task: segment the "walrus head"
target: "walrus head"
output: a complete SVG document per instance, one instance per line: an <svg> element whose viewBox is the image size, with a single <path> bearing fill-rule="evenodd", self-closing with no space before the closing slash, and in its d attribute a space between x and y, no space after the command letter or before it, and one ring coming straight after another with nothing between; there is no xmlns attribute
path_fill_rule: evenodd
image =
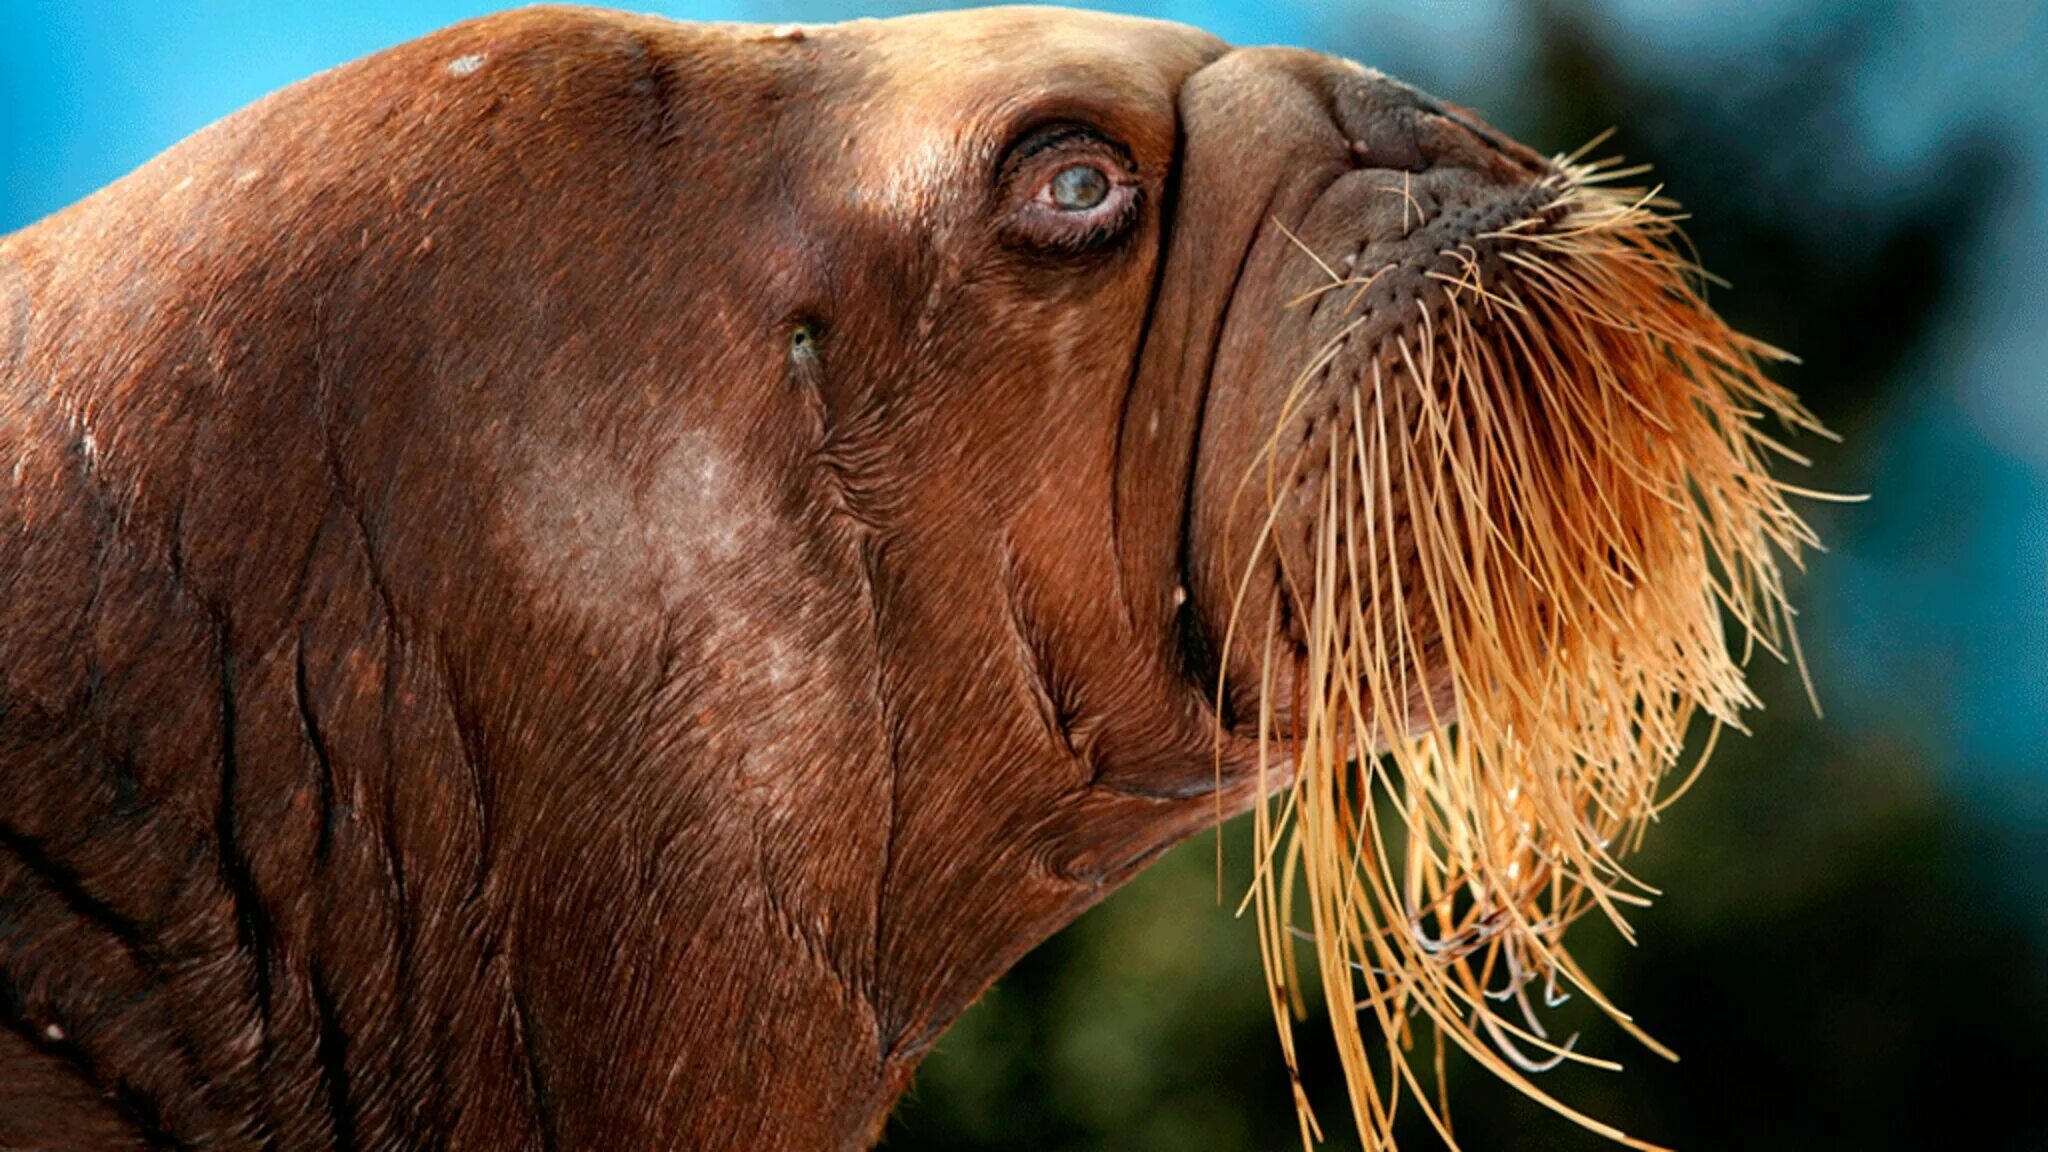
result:
<svg viewBox="0 0 2048 1152"><path fill-rule="evenodd" d="M1663 202L1609 166L1530 152L1466 113L1353 63L1298 50L1238 49L1172 24L1027 8L774 30L542 9L465 24L300 84L206 131L95 198L0 243L0 456L13 461L0 572L0 865L15 929L0 933L0 1135L127 1134L220 1146L837 1147L871 1135L929 1043L1005 967L1168 846L1227 812L1259 810L1259 920L1285 1029L1298 876L1362 1130L1386 1139L1415 1020L1514 1079L1570 1052L1546 1038L1531 996L1592 987L1558 939L1589 908L1614 918L1647 891L1623 870L1697 712L1729 725L1750 702L1722 620L1771 648L1791 639L1778 565L1810 539L1767 470L1767 420L1814 427L1759 366L1774 357L1712 314Z"/></svg>

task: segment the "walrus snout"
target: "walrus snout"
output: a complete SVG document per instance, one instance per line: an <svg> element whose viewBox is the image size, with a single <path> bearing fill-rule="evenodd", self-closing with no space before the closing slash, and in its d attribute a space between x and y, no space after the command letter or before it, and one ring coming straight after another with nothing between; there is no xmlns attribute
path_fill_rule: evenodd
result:
<svg viewBox="0 0 2048 1152"><path fill-rule="evenodd" d="M1512 234L1554 217L1561 185L1556 164L1468 113L1380 72L1326 57L1253 51L1212 65L1209 75L1264 93L1260 113L1272 123L1269 163L1291 165L1293 177L1280 177L1265 224L1252 244L1217 347L1193 495L1191 579L1197 600L1236 637L1263 637L1270 628L1299 650L1304 644L1318 531L1361 531L1372 517L1359 491L1330 508L1323 481L1362 436L1361 412L1414 440L1429 412L1419 403L1360 409L1359 397L1376 395L1387 380L1420 372L1454 313L1480 315L1489 305L1474 285L1508 285L1516 273L1508 253ZM1410 664L1417 665L1414 685L1399 691L1410 728L1448 721L1455 707L1447 675L1434 659L1436 623L1424 620ZM1390 479L1383 500L1386 554L1382 582L1399 582L1413 543L1398 479ZM1204 161L1203 135L1231 130L1207 118L1206 74L1189 100L1191 166ZM1263 656L1245 654L1230 671L1246 694L1235 703L1250 708ZM1338 595L1348 601L1370 600L1374 573L1337 573Z"/></svg>
<svg viewBox="0 0 2048 1152"><path fill-rule="evenodd" d="M1359 66L1309 54L1253 51L1228 55L1194 77L1183 94L1189 186L1225 185L1260 215L1236 218L1242 245L1207 367L1187 530L1189 598L1220 638L1225 711L1292 766L1284 801L1257 831L1262 856L1299 868L1355 1105L1373 1120L1366 1146L1385 1147L1393 1112L1356 1037L1359 1020L1376 1016L1394 1051L1412 1019L1428 1016L1448 1040L1513 1078L1565 1053L1553 1043L1533 1058L1516 1041L1545 1035L1528 989L1586 983L1558 945L1566 926L1595 906L1623 925L1617 908L1648 897L1617 861L1662 809L1661 787L1698 715L1727 724L1754 703L1727 643L1724 612L1775 653L1792 632L1779 572L1813 538L1767 473L1782 448L1759 423L1818 428L1764 368L1783 355L1730 329L1709 307L1670 208L1654 188L1616 188L1632 171L1575 154L1545 159L1467 114ZM1258 889L1268 924L1286 920L1288 881ZM1298 985L1287 961L1272 965L1276 1008ZM1517 1019L1496 1020L1490 1000L1517 1003ZM1293 951L1277 930L1266 937L1269 957Z"/></svg>

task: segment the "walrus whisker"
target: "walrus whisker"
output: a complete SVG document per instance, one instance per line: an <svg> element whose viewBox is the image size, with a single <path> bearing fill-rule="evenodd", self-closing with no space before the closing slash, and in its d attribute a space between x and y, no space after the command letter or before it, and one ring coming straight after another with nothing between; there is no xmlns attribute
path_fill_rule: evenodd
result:
<svg viewBox="0 0 2048 1152"><path fill-rule="evenodd" d="M1573 1034L1560 1049L1552 1052L1544 1059L1533 1058L1522 1052L1497 1018L1485 1013L1474 1012L1474 1021L1485 1029L1496 1050L1520 1071L1532 1075L1539 1075L1552 1071L1569 1060L1572 1047L1578 1042L1579 1034ZM1582 1063L1612 1071L1622 1071L1620 1064L1587 1060Z"/></svg>
<svg viewBox="0 0 2048 1152"><path fill-rule="evenodd" d="M1328 277L1333 284L1342 284L1346 277L1338 272L1318 255L1282 220L1277 217L1272 217L1271 222L1276 228L1292 245L1300 250L1312 260Z"/></svg>
<svg viewBox="0 0 2048 1152"><path fill-rule="evenodd" d="M1604 144L1618 133L1618 126L1610 125L1590 138L1570 153L1559 156L1555 164L1561 169L1569 171L1572 165L1579 165L1587 154ZM1596 171L1602 162L1597 161L1585 166Z"/></svg>
<svg viewBox="0 0 2048 1152"><path fill-rule="evenodd" d="M1664 810L1696 782L1722 731L1757 703L1740 670L1754 647L1803 666L1779 558L1796 568L1813 532L1784 501L1817 494L1768 476L1766 460L1807 461L1757 425L1817 430L1817 422L1762 371L1785 354L1733 332L1705 307L1700 273L1661 187L1614 188L1645 168L1579 160L1598 140L1556 161L1548 198L1522 217L1437 253L1452 266L1415 272L1451 306L1440 312L1423 302L1373 359L1346 419L1334 422L1301 556L1278 547L1279 488L1255 539L1299 612L1290 729L1293 782L1254 826L1262 872L1253 889L1280 1031L1290 1031L1281 1003L1299 1001L1293 942L1313 941L1355 1113L1370 1149L1390 1147L1393 1116L1409 1088L1449 1140L1413 1069L1411 1018L1434 1025L1439 1064L1447 1041L1549 1108L1630 1147L1653 1147L1566 1107L1526 1080L1567 1060L1617 1067L1547 1040L1530 987L1541 982L1541 1008L1558 1008L1577 990L1651 1050L1669 1055L1593 986L1562 946L1567 928L1596 909L1626 941L1635 938L1625 913L1659 894L1621 864ZM1378 1024L1390 1066L1382 1084L1358 1032L1366 1015ZM1356 328L1320 348L1295 386L1324 376ZM1686 736L1703 715L1708 729L1700 755L1673 781ZM1292 867L1298 863L1311 924L1294 921ZM1278 427L1261 456L1270 478L1280 463ZM1291 392L1280 426L1292 426L1301 398ZM1723 615L1742 631L1737 662ZM1242 568L1239 605L1259 567ZM1404 181L1404 214L1422 207ZM1490 283L1481 246L1499 259Z"/></svg>
<svg viewBox="0 0 2048 1152"><path fill-rule="evenodd" d="M1306 291L1287 301L1285 307L1294 308L1334 291L1348 287L1355 289L1351 299L1347 301L1344 310L1347 314L1355 308L1359 299L1383 276L1399 269L1399 265L1389 264L1376 268L1371 275L1362 277L1353 274Z"/></svg>

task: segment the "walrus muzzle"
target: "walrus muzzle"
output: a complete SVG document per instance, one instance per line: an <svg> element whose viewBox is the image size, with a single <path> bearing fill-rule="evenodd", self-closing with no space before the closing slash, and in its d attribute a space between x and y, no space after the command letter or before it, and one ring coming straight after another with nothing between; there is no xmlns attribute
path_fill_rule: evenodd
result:
<svg viewBox="0 0 2048 1152"><path fill-rule="evenodd" d="M1779 564L1814 541L1766 466L1786 450L1765 426L1824 431L1761 369L1784 354L1733 332L1713 313L1660 190L1615 185L1641 172L1577 155L1543 159L1475 119L1385 77L1362 70L1323 73L1324 95L1357 169L1335 175L1250 258L1266 262L1233 301L1207 411L1194 507L1195 598L1228 627L1221 695L1249 714L1293 785L1259 813L1256 896L1276 1019L1284 1032L1300 1002L1293 934L1312 939L1367 1144L1390 1139L1394 1102L1407 1094L1442 1124L1405 1060L1417 1020L1531 1094L1617 1140L1625 1135L1554 1102L1527 1077L1581 1055L1547 1031L1540 1008L1580 991L1660 1053L1570 960L1561 935L1595 908L1628 934L1624 910L1654 893L1620 862L1675 792L1664 785L1700 712L1718 728L1755 704L1723 631L1725 615L1753 642L1784 656L1794 639ZM1389 1059L1376 1082L1356 1021L1373 1020Z"/></svg>

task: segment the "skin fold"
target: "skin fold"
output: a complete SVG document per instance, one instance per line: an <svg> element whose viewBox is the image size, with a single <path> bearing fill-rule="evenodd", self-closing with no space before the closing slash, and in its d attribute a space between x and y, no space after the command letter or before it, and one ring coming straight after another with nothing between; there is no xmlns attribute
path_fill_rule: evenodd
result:
<svg viewBox="0 0 2048 1152"><path fill-rule="evenodd" d="M1344 252L1432 250L1527 202L1548 164L1467 115L1348 62L1292 49L1236 49L1182 26L1047 9L1002 9L788 30L542 8L467 23L308 79L194 136L112 187L0 242L0 829L0 1146L52 1149L808 1149L865 1147L936 1036L1006 968L1174 843L1255 800L1261 651L1294 628L1277 575L1242 576L1264 515L1243 516L1241 484L1271 437L1319 444L1329 403L1289 403L1300 368L1338 325L1337 304L1295 304ZM1045 221L1042 178L1073 162L1103 165L1130 209L1107 231L1068 235ZM1356 343L1378 356L1432 282L1397 274ZM1306 550L1310 509L1282 499L1267 531L1281 553Z"/></svg>

